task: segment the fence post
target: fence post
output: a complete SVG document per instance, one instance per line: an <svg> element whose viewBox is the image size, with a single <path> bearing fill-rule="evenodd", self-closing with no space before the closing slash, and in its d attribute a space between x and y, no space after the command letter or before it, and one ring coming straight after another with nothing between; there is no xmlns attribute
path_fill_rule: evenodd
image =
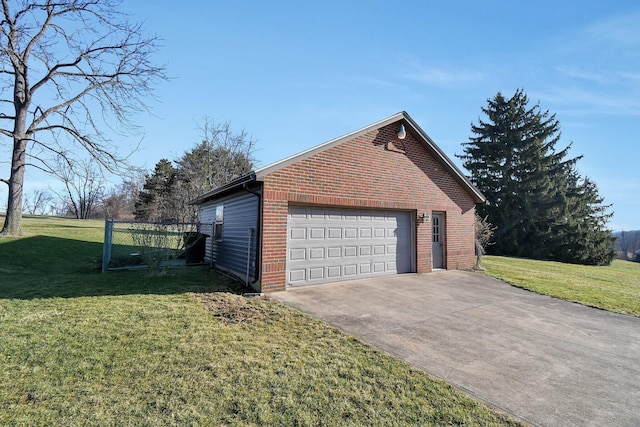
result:
<svg viewBox="0 0 640 427"><path fill-rule="evenodd" d="M105 225L103 245L102 268L102 273L106 272L106 270L111 258L112 241L113 221L106 218L105 221Z"/></svg>

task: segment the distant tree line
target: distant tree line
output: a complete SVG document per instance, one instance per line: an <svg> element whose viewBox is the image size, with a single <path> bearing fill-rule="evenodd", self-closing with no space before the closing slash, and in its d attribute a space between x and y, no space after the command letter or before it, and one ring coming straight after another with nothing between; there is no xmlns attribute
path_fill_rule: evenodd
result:
<svg viewBox="0 0 640 427"><path fill-rule="evenodd" d="M70 217L80 219L92 219L113 218L123 220L133 220L135 205L139 192L142 187L144 175L136 177L125 178L120 184L110 188L105 188L106 183L101 174L88 179L84 176L73 176L73 179L65 184L62 190L43 189L39 188L25 193L23 211L28 214L35 215L52 215ZM99 180L101 185L93 185Z"/></svg>
<svg viewBox="0 0 640 427"><path fill-rule="evenodd" d="M630 231L623 231L614 233L613 235L616 240L614 247L620 259L629 260L640 262L640 230L634 230Z"/></svg>
<svg viewBox="0 0 640 427"><path fill-rule="evenodd" d="M568 154L571 144L563 148L557 148L560 138L560 124L554 114L540 110L539 105L530 106L528 98L523 90L517 90L511 98L505 98L500 92L481 110L488 118L470 126L473 136L464 145L463 165L470 173L471 182L487 196L487 202L477 208L479 215L496 228L486 251L493 254L593 265L608 265L614 257L612 232L606 226L612 215L592 180L579 174L576 165L581 156L570 158Z"/></svg>
<svg viewBox="0 0 640 427"><path fill-rule="evenodd" d="M211 119L205 118L202 141L175 160L161 159L149 174L138 168L130 168L122 177L122 181L119 185L109 188L100 168L94 160L80 161L73 163L61 162L53 168L54 174L63 185L61 190L37 189L25 195L24 212L31 214L50 214L84 219L107 218L122 220L140 220L158 222L192 222L197 220L197 208L188 203L203 193L251 171L254 166L254 155L255 141L249 137L245 131L235 134L228 123L217 124Z"/></svg>

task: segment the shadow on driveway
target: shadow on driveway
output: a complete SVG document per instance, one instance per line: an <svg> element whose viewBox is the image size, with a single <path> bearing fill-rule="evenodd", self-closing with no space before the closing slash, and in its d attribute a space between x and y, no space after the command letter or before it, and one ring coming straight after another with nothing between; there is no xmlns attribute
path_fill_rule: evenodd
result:
<svg viewBox="0 0 640 427"><path fill-rule="evenodd" d="M553 426L638 426L640 420L640 318L611 313L518 289L503 282L480 274L456 271L443 271L420 275L409 274L296 288L270 295L275 299L291 304L395 356L532 425Z"/></svg>

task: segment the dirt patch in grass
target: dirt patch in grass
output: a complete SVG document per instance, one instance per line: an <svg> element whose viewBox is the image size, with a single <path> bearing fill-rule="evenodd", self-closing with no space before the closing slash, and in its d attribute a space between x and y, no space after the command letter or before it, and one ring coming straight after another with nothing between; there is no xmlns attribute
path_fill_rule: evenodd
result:
<svg viewBox="0 0 640 427"><path fill-rule="evenodd" d="M195 296L215 318L228 325L244 324L249 325L259 322L277 321L281 318L280 314L264 304L265 300L261 297L245 297L228 293L217 293L196 293Z"/></svg>

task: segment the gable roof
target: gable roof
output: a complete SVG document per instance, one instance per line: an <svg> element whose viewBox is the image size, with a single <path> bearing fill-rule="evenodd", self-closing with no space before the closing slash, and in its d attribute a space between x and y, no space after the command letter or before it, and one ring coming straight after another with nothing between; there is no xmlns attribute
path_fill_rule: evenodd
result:
<svg viewBox="0 0 640 427"><path fill-rule="evenodd" d="M309 149L263 167L256 170L255 173L257 181L262 181L267 175L294 163L301 161L313 155L324 151L367 133L399 121L404 124L407 129L419 142L423 143L430 154L445 167L448 172L472 195L476 203L483 203L486 199L484 195L477 189L451 160L404 110L392 116L345 135L316 146Z"/></svg>
<svg viewBox="0 0 640 427"><path fill-rule="evenodd" d="M484 203L486 198L469 180L451 160L404 110L389 117L355 131L306 150L265 166L238 178L222 186L215 188L193 200L190 204L198 204L211 199L220 194L241 186L250 181L263 181L266 176L283 168L365 134L396 122L404 124L407 132L411 133L417 141L423 144L427 150L462 186L473 198L476 203Z"/></svg>

